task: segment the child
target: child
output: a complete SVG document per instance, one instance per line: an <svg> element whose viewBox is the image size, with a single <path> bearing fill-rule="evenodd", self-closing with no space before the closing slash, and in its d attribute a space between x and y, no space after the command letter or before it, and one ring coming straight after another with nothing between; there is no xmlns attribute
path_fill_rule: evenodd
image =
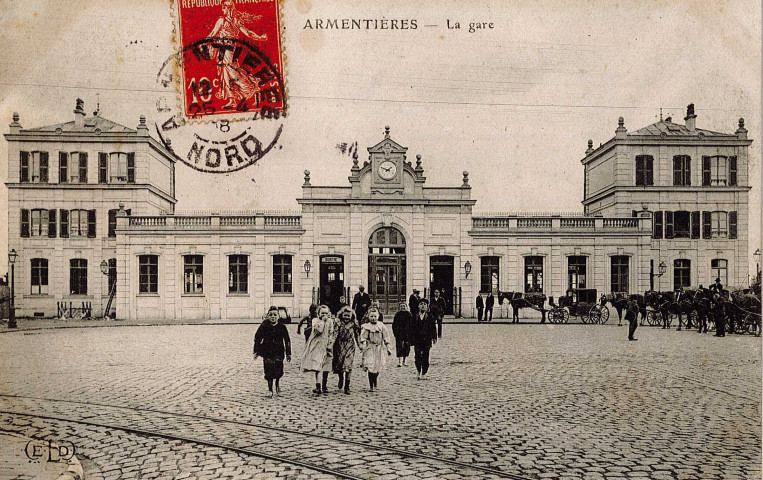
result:
<svg viewBox="0 0 763 480"><path fill-rule="evenodd" d="M369 322L362 325L361 330L360 344L362 353L362 368L368 372L370 391L374 391L374 388L378 388L378 377L379 373L384 367L386 360L386 356L391 355L389 333L385 325L379 321L379 311L372 307L368 313Z"/></svg>
<svg viewBox="0 0 763 480"><path fill-rule="evenodd" d="M395 314L392 325L392 329L396 343L396 352L398 360L398 367L407 366L407 358L410 353L410 327L412 320L411 312L409 312L407 304L403 302L399 306L400 310Z"/></svg>
<svg viewBox="0 0 763 480"><path fill-rule="evenodd" d="M332 351L335 338L334 325L334 321L331 315L330 310L326 305L322 305L317 309L318 317L312 320L312 330L311 335L305 347L302 363L302 367L303 371L315 372L315 382L316 386L313 392L317 394L328 393L327 382L329 372L332 367ZM319 373L323 373L322 385L319 379Z"/></svg>
<svg viewBox="0 0 763 480"><path fill-rule="evenodd" d="M343 306L338 313L336 323L336 339L334 344L333 367L334 373L338 374L339 379L338 384L339 389L344 388L344 394L350 394L350 379L355 353L356 343L359 343L359 337L360 327L355 317L355 314L349 306Z"/></svg>
<svg viewBox="0 0 763 480"><path fill-rule="evenodd" d="M255 334L253 352L255 361L260 355L263 359L264 376L268 383L269 397L273 398L273 384L275 380L276 393L280 395L280 379L283 375L283 361L285 356L287 361L291 362L291 350L290 339L286 326L279 322L279 312L277 307L271 305L265 319Z"/></svg>

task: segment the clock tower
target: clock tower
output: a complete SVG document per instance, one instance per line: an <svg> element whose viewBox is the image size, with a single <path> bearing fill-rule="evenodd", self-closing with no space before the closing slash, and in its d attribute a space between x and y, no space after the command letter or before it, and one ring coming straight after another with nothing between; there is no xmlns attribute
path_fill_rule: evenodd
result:
<svg viewBox="0 0 763 480"><path fill-rule="evenodd" d="M368 148L372 176L371 185L372 192L389 193L402 193L404 184L403 179L404 161L405 163L407 148L402 146L390 139L390 128L386 125L384 138L381 142L372 147Z"/></svg>

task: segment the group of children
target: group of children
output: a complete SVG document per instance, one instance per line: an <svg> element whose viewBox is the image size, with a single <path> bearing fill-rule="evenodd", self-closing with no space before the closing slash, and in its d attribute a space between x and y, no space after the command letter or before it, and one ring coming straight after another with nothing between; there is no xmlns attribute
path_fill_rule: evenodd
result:
<svg viewBox="0 0 763 480"><path fill-rule="evenodd" d="M342 306L334 317L327 305L311 306L305 331L306 342L301 365L302 371L314 373L315 386L313 394L328 394L328 375L332 372L338 375L338 388L346 394L350 393L351 374L357 347L361 355L361 367L367 372L370 392L378 388L378 377L386 364L386 357L391 355L391 334L381 319L381 312L372 306L359 323L354 311L348 306ZM404 364L412 345L416 352L416 365L420 379L426 375L429 365L429 349L437 339L435 320L427 311L428 303L424 300L416 316L412 316L402 304L393 324L397 345L398 367ZM277 307L270 307L264 321L255 334L253 354L255 359L262 356L265 378L268 383L268 396L281 393L279 380L283 375L283 360L291 362L291 343L286 326L279 322L279 313Z"/></svg>

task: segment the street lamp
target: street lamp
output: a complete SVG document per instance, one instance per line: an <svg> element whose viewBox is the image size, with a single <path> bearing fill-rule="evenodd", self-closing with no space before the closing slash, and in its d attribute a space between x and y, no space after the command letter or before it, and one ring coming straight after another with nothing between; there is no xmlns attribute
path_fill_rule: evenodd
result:
<svg viewBox="0 0 763 480"><path fill-rule="evenodd" d="M654 277L661 277L666 272L667 268L664 262L661 261L658 266L658 273L654 274L654 264L653 259L650 263L650 291L654 291Z"/></svg>
<svg viewBox="0 0 763 480"><path fill-rule="evenodd" d="M9 310L9 319L8 328L17 328L17 323L15 313L15 263L18 255L14 248L8 254L8 259L11 269L11 285L10 294L11 294Z"/></svg>
<svg viewBox="0 0 763 480"><path fill-rule="evenodd" d="M465 277L467 279L471 271L472 267L471 263L467 260L464 265Z"/></svg>
<svg viewBox="0 0 763 480"><path fill-rule="evenodd" d="M105 259L101 261L100 266L101 271L104 275L108 275L109 271L108 273L109 267L108 269L108 264Z"/></svg>
<svg viewBox="0 0 763 480"><path fill-rule="evenodd" d="M306 274L309 279L309 275L312 266L310 261L309 260L305 260L303 267Z"/></svg>
<svg viewBox="0 0 763 480"><path fill-rule="evenodd" d="M760 273L760 271L761 249L757 248L753 255L756 259L756 274Z"/></svg>

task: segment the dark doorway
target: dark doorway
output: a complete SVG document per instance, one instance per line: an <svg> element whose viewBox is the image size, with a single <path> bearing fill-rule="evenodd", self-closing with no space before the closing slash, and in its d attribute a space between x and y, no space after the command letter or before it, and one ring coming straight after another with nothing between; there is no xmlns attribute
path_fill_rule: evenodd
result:
<svg viewBox="0 0 763 480"><path fill-rule="evenodd" d="M375 231L369 240L368 275L369 294L372 300L379 302L379 307L382 313L386 316L394 315L399 309L399 304L406 302L406 264L405 239L401 232L392 227L384 227Z"/></svg>
<svg viewBox="0 0 763 480"><path fill-rule="evenodd" d="M320 257L320 303L327 305L335 314L341 306L341 296L344 295L344 279L343 256L339 255L325 255Z"/></svg>
<svg viewBox="0 0 763 480"><path fill-rule="evenodd" d="M439 290L441 296L445 299L447 306L445 314L449 315L453 315L453 297L454 275L454 258L451 256L432 256L430 259L430 286L429 284L430 300L434 297L434 291Z"/></svg>

